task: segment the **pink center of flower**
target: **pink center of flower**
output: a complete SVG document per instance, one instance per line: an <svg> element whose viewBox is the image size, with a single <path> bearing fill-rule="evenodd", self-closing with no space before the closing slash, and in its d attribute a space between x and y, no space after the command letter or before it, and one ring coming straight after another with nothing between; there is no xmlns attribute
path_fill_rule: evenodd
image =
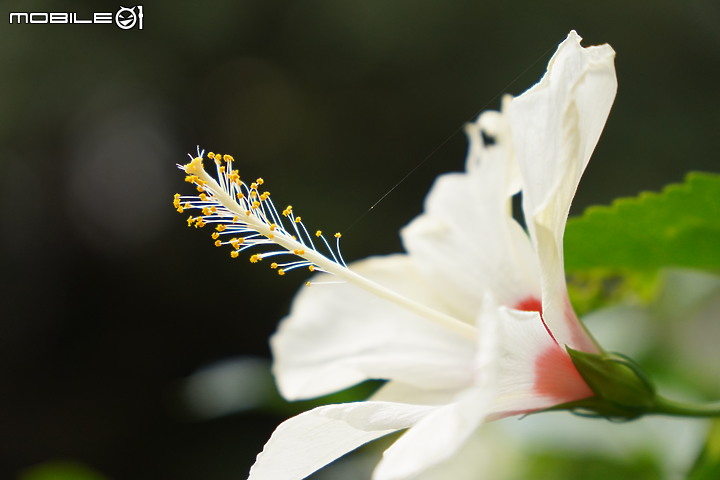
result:
<svg viewBox="0 0 720 480"><path fill-rule="evenodd" d="M535 361L535 379L534 390L537 394L551 398L560 403L586 398L594 395L577 370L569 356L561 347L555 344L545 350Z"/></svg>
<svg viewBox="0 0 720 480"><path fill-rule="evenodd" d="M561 403L589 397L594 394L584 381L572 362L569 356L557 342L544 320L542 302L534 297L528 297L517 303L515 309L525 311L538 312L546 330L553 340L553 344L544 350L535 360L535 379L534 390L537 394L551 398Z"/></svg>
<svg viewBox="0 0 720 480"><path fill-rule="evenodd" d="M532 312L538 312L542 316L543 311L542 308L542 302L538 299L534 297L528 297L517 303L517 304L514 308L517 310Z"/></svg>
<svg viewBox="0 0 720 480"><path fill-rule="evenodd" d="M530 312L538 312L544 327L555 343L556 339L548 327L543 317L543 308L541 300L534 297L527 297L516 304L515 309L518 310Z"/></svg>

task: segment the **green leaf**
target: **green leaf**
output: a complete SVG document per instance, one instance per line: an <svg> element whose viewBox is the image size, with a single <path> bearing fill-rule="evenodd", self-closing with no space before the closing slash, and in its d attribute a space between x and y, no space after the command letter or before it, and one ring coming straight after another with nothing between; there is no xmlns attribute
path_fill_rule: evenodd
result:
<svg viewBox="0 0 720 480"><path fill-rule="evenodd" d="M582 216L569 219L565 234L565 263L569 272L593 269L615 269L619 271L630 270L652 272L664 267L675 267L701 269L715 271L720 270L720 174L693 172L688 174L684 183L670 185L659 193L649 192L641 193L638 197L617 199L611 206L590 207Z"/></svg>

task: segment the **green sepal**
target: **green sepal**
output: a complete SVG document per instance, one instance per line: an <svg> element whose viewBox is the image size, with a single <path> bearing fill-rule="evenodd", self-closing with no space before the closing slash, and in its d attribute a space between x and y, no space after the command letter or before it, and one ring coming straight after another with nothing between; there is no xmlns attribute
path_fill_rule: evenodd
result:
<svg viewBox="0 0 720 480"><path fill-rule="evenodd" d="M657 394L654 385L636 362L624 355L612 352L605 352L598 354L584 352L567 348L568 354L579 373L595 395L591 397L557 405L541 411L568 410L581 416L600 417L618 421L631 420L647 414L658 414L691 417L720 417L720 402L698 404L671 400Z"/></svg>
<svg viewBox="0 0 720 480"><path fill-rule="evenodd" d="M582 414L612 418L633 419L653 411L655 405L656 393L655 387L634 361L627 357L618 353L606 352L598 354L584 352L567 348L568 353L578 371L596 396L561 405L556 409L569 409Z"/></svg>

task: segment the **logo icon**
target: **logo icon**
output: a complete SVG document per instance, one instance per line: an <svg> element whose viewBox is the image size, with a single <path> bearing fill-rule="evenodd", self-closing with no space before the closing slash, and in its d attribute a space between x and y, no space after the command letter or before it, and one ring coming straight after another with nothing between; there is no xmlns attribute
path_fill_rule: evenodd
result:
<svg viewBox="0 0 720 480"><path fill-rule="evenodd" d="M136 6L129 8L121 6L115 15L115 22L118 27L124 30L131 29L137 25L139 30L143 28L143 6Z"/></svg>

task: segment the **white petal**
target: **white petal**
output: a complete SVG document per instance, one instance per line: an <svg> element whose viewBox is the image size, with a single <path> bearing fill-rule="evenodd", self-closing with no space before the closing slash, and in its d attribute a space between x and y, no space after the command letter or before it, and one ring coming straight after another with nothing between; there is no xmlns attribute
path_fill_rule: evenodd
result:
<svg viewBox="0 0 720 480"><path fill-rule="evenodd" d="M373 475L373 480L403 480L413 478L422 472L448 459L456 453L485 419L494 396L492 391L478 388L474 388L464 392L456 403L437 408L422 419L399 438L384 454L383 459L378 465Z"/></svg>
<svg viewBox="0 0 720 480"><path fill-rule="evenodd" d="M475 371L474 385L456 396L451 403L439 407L424 418L409 430L386 451L383 459L376 469L373 476L373 480L399 480L410 479L451 458L480 425L493 413L497 405L498 386L502 367L504 347L502 342L508 340L503 324L504 318L498 314L499 310L491 294L485 294L482 309L478 316L478 346L477 355L474 361ZM389 385L387 390L401 398L410 392L398 385Z"/></svg>
<svg viewBox="0 0 720 480"><path fill-rule="evenodd" d="M544 318L560 342L583 348L595 348L572 314L567 315L562 253L562 237L571 202L582 174L597 143L613 102L617 86L614 67L614 51L607 45L584 48L580 47L580 38L575 32L571 32L550 61L547 72L540 82L510 103L508 111L515 152L523 180L523 204L526 220L537 249L542 271Z"/></svg>
<svg viewBox="0 0 720 480"><path fill-rule="evenodd" d="M458 395L458 389L431 389L410 385L396 381L388 381L372 395L371 399L375 401L382 401L400 403L410 403L418 405L432 405L437 406L452 403Z"/></svg>
<svg viewBox="0 0 720 480"><path fill-rule="evenodd" d="M529 412L593 395L580 376L562 347L557 344L545 327L538 312L525 312L498 306L491 294L486 294L478 318L478 348L475 363L476 375L474 386L460 393L451 403L437 408L412 427L386 451L373 476L374 480L401 480L410 479L452 457L483 422L513 414ZM401 398L411 392L396 385L388 390Z"/></svg>
<svg viewBox="0 0 720 480"><path fill-rule="evenodd" d="M273 368L280 391L288 399L308 398L326 394L343 389L368 379L376 378L395 380L429 389L458 389L468 385L472 379L472 360L475 349L474 342L350 284L319 284L303 288L297 296L288 315L271 341L275 361ZM421 299L425 305L435 306L436 288L423 282L409 258L404 254L370 259L351 265L353 271L407 296ZM318 282L334 279L328 276L318 276Z"/></svg>
<svg viewBox="0 0 720 480"><path fill-rule="evenodd" d="M537 261L531 244L525 232L512 218L511 199L519 185L504 116L498 112L486 112L474 123L467 126L470 143L466 173L447 174L438 178L426 199L424 213L401 231L404 245L425 275L452 287L446 290L451 302L464 318L473 321L479 309L484 292L490 290L503 304L512 305L526 298L540 295ZM493 137L494 143L488 146L483 143L483 134Z"/></svg>
<svg viewBox="0 0 720 480"><path fill-rule="evenodd" d="M497 391L490 415L493 419L508 415L533 411L593 395L576 370L564 348L558 345L546 328L538 312L525 312L493 305L493 298L488 298L478 321L478 334L485 345L478 349L478 383L493 388ZM487 337L495 339L488 342Z"/></svg>
<svg viewBox="0 0 720 480"><path fill-rule="evenodd" d="M359 402L354 403L331 405L319 407L287 420L277 427L252 468L248 480L300 480L343 455L368 442L395 431L407 428L413 425L430 412L433 408L380 402Z"/></svg>
<svg viewBox="0 0 720 480"><path fill-rule="evenodd" d="M492 480L521 478L520 473L527 457L526 452L521 452L514 443L518 441L505 433L498 423L484 425L476 431L452 457L422 473L412 480L472 480L487 479Z"/></svg>

